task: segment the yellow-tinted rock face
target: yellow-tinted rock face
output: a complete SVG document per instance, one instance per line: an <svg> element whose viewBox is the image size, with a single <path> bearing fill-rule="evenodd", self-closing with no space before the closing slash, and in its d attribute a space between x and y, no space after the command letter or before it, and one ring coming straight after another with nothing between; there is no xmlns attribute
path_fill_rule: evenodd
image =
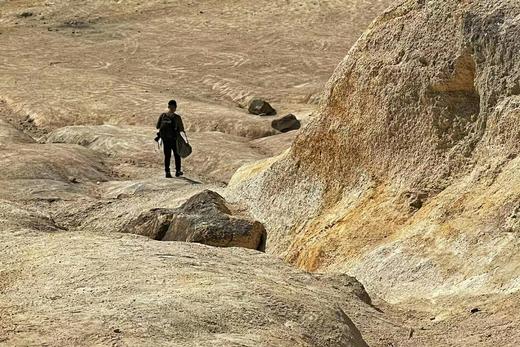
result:
<svg viewBox="0 0 520 347"><path fill-rule="evenodd" d="M248 202L257 218L265 222L269 231L268 249L309 270L342 270L352 272L372 290L393 301L450 294L508 293L518 290L520 270L518 209L520 205L519 151L520 127L520 5L511 1L482 1L468 2L440 1L405 1L382 14L360 39L337 69L330 81L318 116L297 138L290 151L259 173L241 176L232 180L235 197Z"/></svg>

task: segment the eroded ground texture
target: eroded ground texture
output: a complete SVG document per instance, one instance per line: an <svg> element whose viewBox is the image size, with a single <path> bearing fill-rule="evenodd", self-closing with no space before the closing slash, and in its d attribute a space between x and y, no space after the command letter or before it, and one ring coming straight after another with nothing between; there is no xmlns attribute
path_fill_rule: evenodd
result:
<svg viewBox="0 0 520 347"><path fill-rule="evenodd" d="M515 1L384 0L168 1L78 1L0 1L0 346L516 346L520 344L519 176L520 8ZM209 190L225 197L218 210L266 226L266 252L238 247L220 248L197 243L161 241L128 233L124 228L148 211L174 211L198 193ZM156 120L172 97L177 100L194 152L184 163L185 178L164 179L161 151L154 141ZM278 111L276 116L248 115L247 105L254 96L265 99ZM270 123L290 113L301 121L302 129L280 134ZM198 228L204 229L204 214L194 206Z"/></svg>

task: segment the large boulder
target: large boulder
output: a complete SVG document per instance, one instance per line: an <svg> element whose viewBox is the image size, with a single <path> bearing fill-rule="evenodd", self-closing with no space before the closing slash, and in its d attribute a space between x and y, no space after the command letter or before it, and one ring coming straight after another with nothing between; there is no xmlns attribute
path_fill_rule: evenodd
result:
<svg viewBox="0 0 520 347"><path fill-rule="evenodd" d="M277 130L283 133L288 132L292 130L296 130L300 129L301 125L301 123L293 114L289 114L283 117L272 121L272 127Z"/></svg>
<svg viewBox="0 0 520 347"><path fill-rule="evenodd" d="M260 99L252 99L249 104L248 109L249 113L256 115L267 116L276 115L276 111L267 101Z"/></svg>
<svg viewBox="0 0 520 347"><path fill-rule="evenodd" d="M373 292L391 301L436 297L455 293L464 294L508 293L520 290L518 252L520 241L511 218L520 205L520 83L520 3L508 0L486 1L424 1L406 0L392 7L375 20L338 67L329 83L317 116L298 136L290 151L274 160L268 160L240 169L231 182L233 189L228 197L246 202L256 219L264 223L269 231L268 250L308 270L346 271L355 275Z"/></svg>
<svg viewBox="0 0 520 347"><path fill-rule="evenodd" d="M188 199L181 207L174 209L154 209L144 212L135 219L130 221L122 228L122 232L146 236L156 240L169 241L180 241L200 243L218 247L240 247L264 251L266 242L266 230L262 224L244 217L234 216L227 206L223 197L212 191L206 190Z"/></svg>
<svg viewBox="0 0 520 347"><path fill-rule="evenodd" d="M144 212L134 219L130 221L122 228L122 232L145 236L155 240L162 240L170 226L172 217L174 213L173 209L155 208Z"/></svg>

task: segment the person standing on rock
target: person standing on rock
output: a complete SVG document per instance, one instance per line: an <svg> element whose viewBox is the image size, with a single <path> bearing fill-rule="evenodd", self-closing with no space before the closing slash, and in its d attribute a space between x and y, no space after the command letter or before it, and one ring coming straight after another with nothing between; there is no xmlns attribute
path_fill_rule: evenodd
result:
<svg viewBox="0 0 520 347"><path fill-rule="evenodd" d="M171 154L173 153L175 161L175 165L176 171L175 176L178 177L183 175L181 168L181 158L177 146L177 138L181 136L181 132L184 132L184 126L181 117L175 113L177 108L177 102L174 100L169 100L168 106L169 112L161 114L157 123L156 128L159 129L159 135L163 142L164 156L164 163L166 175L166 178L172 178L170 171Z"/></svg>

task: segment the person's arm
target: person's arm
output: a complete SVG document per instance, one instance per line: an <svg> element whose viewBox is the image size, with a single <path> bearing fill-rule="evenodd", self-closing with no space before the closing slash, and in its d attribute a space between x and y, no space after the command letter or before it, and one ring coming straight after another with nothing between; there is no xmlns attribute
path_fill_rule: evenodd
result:
<svg viewBox="0 0 520 347"><path fill-rule="evenodd" d="M160 129L161 124L162 120L164 114L161 114L158 120L156 127L156 129Z"/></svg>
<svg viewBox="0 0 520 347"><path fill-rule="evenodd" d="M179 132L185 132L183 122L181 117L179 115L178 118L178 126Z"/></svg>

